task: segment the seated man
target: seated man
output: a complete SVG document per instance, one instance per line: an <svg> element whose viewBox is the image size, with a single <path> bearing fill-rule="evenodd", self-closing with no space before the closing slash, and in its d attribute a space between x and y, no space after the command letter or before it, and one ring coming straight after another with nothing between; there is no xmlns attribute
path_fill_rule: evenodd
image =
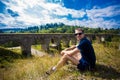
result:
<svg viewBox="0 0 120 80"><path fill-rule="evenodd" d="M76 46L71 47L66 49L62 51L61 52L62 57L61 58L59 62L58 62L56 66L53 67L48 71L45 73L50 74L58 69L64 65L68 60L72 62L73 64L77 66L77 68L81 71L87 70L91 70L94 69L96 61L96 57L94 51L94 50L90 41L86 38L83 30L79 28L75 29L75 34L76 38L79 42L80 43Z"/></svg>

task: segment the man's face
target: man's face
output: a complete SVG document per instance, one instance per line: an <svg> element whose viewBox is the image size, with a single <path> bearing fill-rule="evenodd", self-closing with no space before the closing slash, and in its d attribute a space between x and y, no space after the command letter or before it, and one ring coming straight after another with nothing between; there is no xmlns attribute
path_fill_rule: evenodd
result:
<svg viewBox="0 0 120 80"><path fill-rule="evenodd" d="M76 30L75 31L75 35L78 41L82 39L84 37L84 33L82 31Z"/></svg>

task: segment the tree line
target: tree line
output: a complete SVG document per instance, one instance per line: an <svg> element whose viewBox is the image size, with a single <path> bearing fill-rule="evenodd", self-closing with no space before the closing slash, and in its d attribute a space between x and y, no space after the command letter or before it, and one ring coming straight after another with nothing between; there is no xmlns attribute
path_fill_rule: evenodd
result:
<svg viewBox="0 0 120 80"><path fill-rule="evenodd" d="M120 28L114 29L116 28L112 28L108 29L106 28L104 29L99 27L95 28L93 28L82 26L74 26L66 25L62 23L53 23L49 24L36 26L30 26L26 28L22 29L24 28L20 29L21 28L15 29L11 29L13 30L9 29L5 31L6 30L0 30L0 33L74 33L75 28L82 28L85 32L86 33L109 33L116 34L120 34Z"/></svg>

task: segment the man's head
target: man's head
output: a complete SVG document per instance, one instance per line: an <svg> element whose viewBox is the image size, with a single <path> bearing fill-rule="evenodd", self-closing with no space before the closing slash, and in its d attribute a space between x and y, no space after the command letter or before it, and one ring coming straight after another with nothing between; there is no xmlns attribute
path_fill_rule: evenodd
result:
<svg viewBox="0 0 120 80"><path fill-rule="evenodd" d="M82 28L79 28L75 29L75 35L78 41L82 39L83 37L84 39L84 30L80 29Z"/></svg>

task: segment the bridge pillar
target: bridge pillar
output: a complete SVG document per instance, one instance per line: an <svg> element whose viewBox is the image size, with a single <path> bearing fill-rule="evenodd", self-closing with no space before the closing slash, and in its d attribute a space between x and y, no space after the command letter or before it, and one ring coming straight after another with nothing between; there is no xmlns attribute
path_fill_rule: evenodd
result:
<svg viewBox="0 0 120 80"><path fill-rule="evenodd" d="M62 39L63 43L64 48L65 47L69 47L70 46L69 42L70 44L70 39L69 38L63 39L65 38Z"/></svg>
<svg viewBox="0 0 120 80"><path fill-rule="evenodd" d="M57 42L57 49L60 53L61 49L61 43L59 39Z"/></svg>
<svg viewBox="0 0 120 80"><path fill-rule="evenodd" d="M48 45L50 44L41 44L41 46L42 50L47 51L45 52L49 51L49 46Z"/></svg>
<svg viewBox="0 0 120 80"><path fill-rule="evenodd" d="M76 39L71 39L71 45L76 45L77 41Z"/></svg>
<svg viewBox="0 0 120 80"><path fill-rule="evenodd" d="M97 43L101 43L101 36L96 36L96 41Z"/></svg>
<svg viewBox="0 0 120 80"><path fill-rule="evenodd" d="M119 43L118 47L119 45L118 50L120 50L120 44Z"/></svg>
<svg viewBox="0 0 120 80"><path fill-rule="evenodd" d="M92 44L92 36L90 36L86 38L89 40Z"/></svg>
<svg viewBox="0 0 120 80"><path fill-rule="evenodd" d="M31 44L31 39L28 39L26 38L22 40L21 46L21 50L22 54L26 57L30 57L31 55L31 46L32 42Z"/></svg>
<svg viewBox="0 0 120 80"><path fill-rule="evenodd" d="M60 53L61 49L61 39L59 37L57 38L52 39L54 40L54 44L56 44L56 48Z"/></svg>
<svg viewBox="0 0 120 80"><path fill-rule="evenodd" d="M47 52L49 51L49 44L50 40L48 39L44 39L41 44L42 51L43 50Z"/></svg>

